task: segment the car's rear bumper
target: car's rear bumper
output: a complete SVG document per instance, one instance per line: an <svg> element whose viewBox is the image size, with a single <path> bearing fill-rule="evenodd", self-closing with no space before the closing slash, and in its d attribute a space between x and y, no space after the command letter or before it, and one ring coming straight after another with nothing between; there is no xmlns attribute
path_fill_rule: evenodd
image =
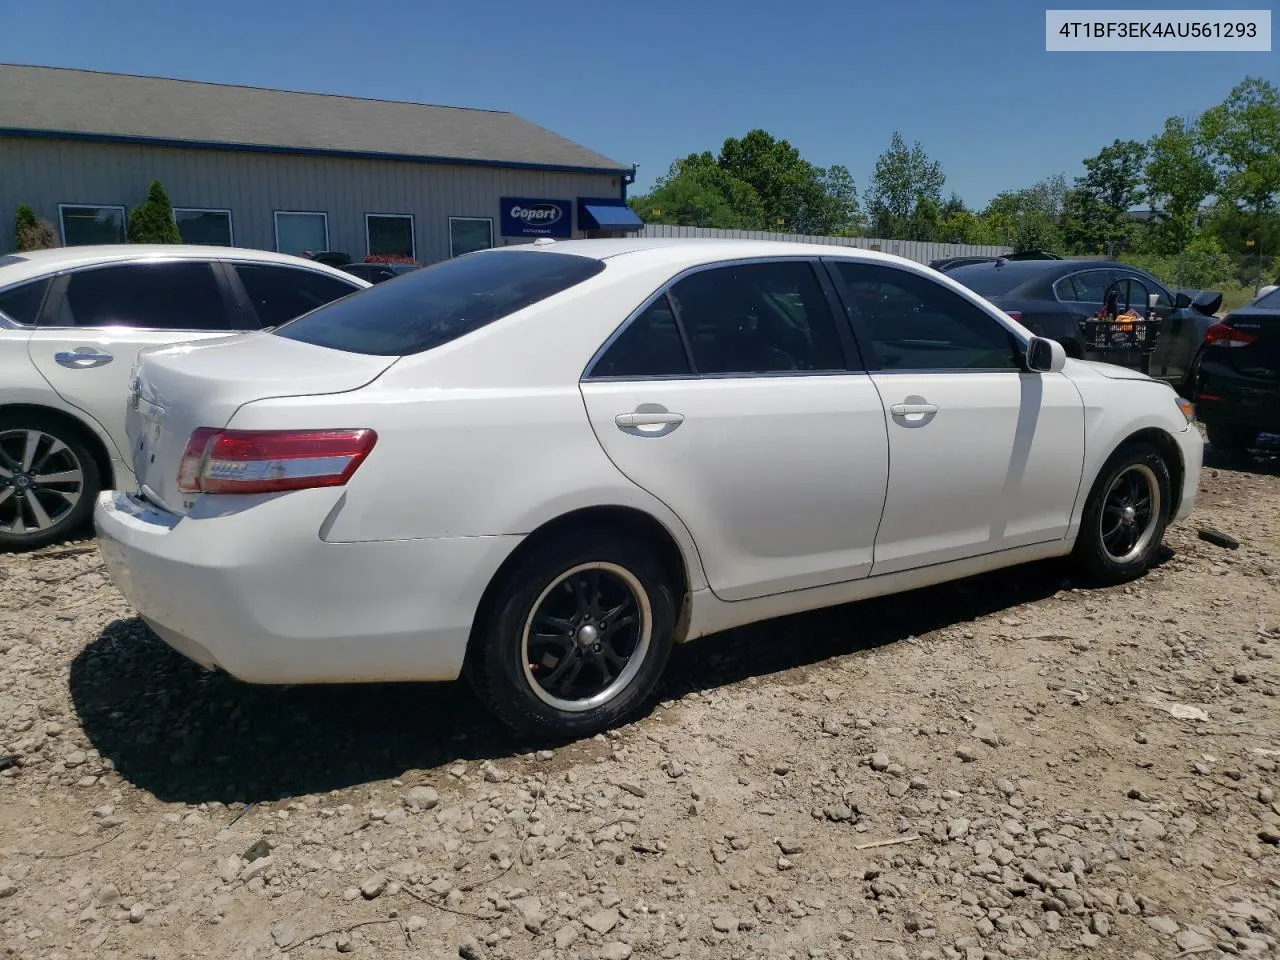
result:
<svg viewBox="0 0 1280 960"><path fill-rule="evenodd" d="M1245 376L1221 364L1206 359L1201 368L1196 400L1198 416L1204 423L1247 426L1259 431L1272 432L1280 430L1280 379L1267 379Z"/></svg>
<svg viewBox="0 0 1280 960"><path fill-rule="evenodd" d="M521 538L517 536L329 543L320 539L319 528L334 501L333 491L316 490L265 498L246 508L198 517L178 517L125 493L105 492L96 503L95 520L108 573L142 618L173 648L205 666L221 668L241 680L260 683L296 683L456 679L460 671L475 612L488 581Z"/></svg>

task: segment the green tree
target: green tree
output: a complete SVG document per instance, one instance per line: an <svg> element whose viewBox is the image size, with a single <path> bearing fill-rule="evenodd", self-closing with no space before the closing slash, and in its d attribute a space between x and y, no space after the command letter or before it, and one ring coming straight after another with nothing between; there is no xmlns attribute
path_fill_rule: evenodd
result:
<svg viewBox="0 0 1280 960"><path fill-rule="evenodd" d="M889 147L878 159L864 203L876 236L888 238L904 238L904 233L920 230L928 220L929 215L942 205L941 191L946 181L939 162L930 160L918 140L908 149L900 133L895 130ZM926 208L920 217L912 222L912 215L920 204L926 201L933 205L933 210Z"/></svg>
<svg viewBox="0 0 1280 960"><path fill-rule="evenodd" d="M630 204L641 219L653 223L738 229L762 229L765 224L764 205L752 186L736 178L719 166L710 152L690 155L673 163L665 177L661 177L649 193L631 198Z"/></svg>
<svg viewBox="0 0 1280 960"><path fill-rule="evenodd" d="M147 199L130 213L127 234L130 243L179 244L183 242L175 222L171 204L159 180L153 180L149 188Z"/></svg>
<svg viewBox="0 0 1280 960"><path fill-rule="evenodd" d="M1061 226L1067 189L1065 177L1059 173L1020 190L1002 192L991 200L982 215L981 242L996 244L1010 244L1019 252L1034 250L1054 251L1062 247Z"/></svg>
<svg viewBox="0 0 1280 960"><path fill-rule="evenodd" d="M1072 225L1070 232L1075 238L1077 250L1116 254L1128 248L1132 241L1134 230L1128 213L1146 197L1143 182L1146 146L1136 141L1116 140L1093 157L1084 160L1085 174L1076 180L1074 196L1065 212Z"/></svg>
<svg viewBox="0 0 1280 960"><path fill-rule="evenodd" d="M1105 253L1115 232L1110 225L1107 211L1092 192L1078 187L1069 190L1065 195L1061 228L1063 244L1072 253L1093 255Z"/></svg>
<svg viewBox="0 0 1280 960"><path fill-rule="evenodd" d="M852 178L846 168L838 166L825 170L805 160L794 146L784 139L776 139L764 130L755 129L740 138L728 138L724 142L716 162L726 173L754 188L763 204L767 229L800 233L825 234L838 232L855 224L857 209L849 201L849 193L856 199Z"/></svg>
<svg viewBox="0 0 1280 960"><path fill-rule="evenodd" d="M1217 178L1196 124L1177 117L1169 117L1165 122L1163 131L1149 141L1145 175L1148 199L1158 222L1152 227L1155 249L1161 254L1177 254L1183 251L1197 234L1202 204L1217 187Z"/></svg>
<svg viewBox="0 0 1280 960"><path fill-rule="evenodd" d="M20 252L59 247L58 238L53 226L49 221L38 218L32 209L25 204L18 207L15 219L15 249Z"/></svg>
<svg viewBox="0 0 1280 960"><path fill-rule="evenodd" d="M1207 111L1201 118L1201 132L1221 177L1217 195L1251 217L1254 229L1254 247L1249 252L1256 258L1255 287L1262 283L1262 267L1266 253L1274 253L1275 247L1267 244L1268 222L1275 214L1280 193L1280 91L1270 82L1260 78L1248 77L1231 91L1223 103Z"/></svg>

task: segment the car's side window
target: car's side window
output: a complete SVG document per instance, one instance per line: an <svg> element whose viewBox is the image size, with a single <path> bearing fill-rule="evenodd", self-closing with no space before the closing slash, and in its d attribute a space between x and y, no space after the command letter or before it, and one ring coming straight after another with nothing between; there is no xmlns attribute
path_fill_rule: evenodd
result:
<svg viewBox="0 0 1280 960"><path fill-rule="evenodd" d="M227 314L220 286L210 263L188 260L137 262L81 270L69 275L55 323L58 327L123 327L187 331L224 330L234 326Z"/></svg>
<svg viewBox="0 0 1280 960"><path fill-rule="evenodd" d="M1075 299L1079 302L1101 304L1108 289L1117 278L1115 272L1111 270L1088 270L1074 275L1073 279L1076 295Z"/></svg>
<svg viewBox="0 0 1280 960"><path fill-rule="evenodd" d="M615 377L642 378L690 375L692 371L688 356L668 298L664 294L629 323L594 365L590 373L591 377Z"/></svg>
<svg viewBox="0 0 1280 960"><path fill-rule="evenodd" d="M30 325L36 324L50 281L47 277L11 288L0 293L0 313L19 324Z"/></svg>
<svg viewBox="0 0 1280 960"><path fill-rule="evenodd" d="M1168 292L1157 282L1153 278L1143 275L1134 273L1129 275L1130 284L1128 294L1131 305L1136 309L1140 309L1145 312L1147 305L1145 297L1154 294L1157 298L1156 309L1172 310L1172 300Z"/></svg>
<svg viewBox="0 0 1280 960"><path fill-rule="evenodd" d="M844 353L826 295L809 261L783 260L729 265L698 271L676 282L670 291L678 320L688 340L697 375L760 374L847 370Z"/></svg>
<svg viewBox="0 0 1280 960"><path fill-rule="evenodd" d="M236 263L235 270L263 327L278 326L314 309L362 288L316 271L266 264L250 264Z"/></svg>
<svg viewBox="0 0 1280 960"><path fill-rule="evenodd" d="M1020 370L1013 334L983 310L929 278L892 267L847 261L832 261L850 296L850 306L861 332L870 338L875 358L867 362L874 370Z"/></svg>
<svg viewBox="0 0 1280 960"><path fill-rule="evenodd" d="M1054 287L1054 291L1058 300L1062 302L1073 302L1080 299L1077 295L1074 284L1074 279L1071 275L1062 278L1055 282Z"/></svg>

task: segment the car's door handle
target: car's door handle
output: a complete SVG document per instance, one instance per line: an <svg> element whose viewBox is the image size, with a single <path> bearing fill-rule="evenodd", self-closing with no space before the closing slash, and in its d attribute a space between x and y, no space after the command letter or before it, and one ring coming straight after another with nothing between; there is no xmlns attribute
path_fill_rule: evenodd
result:
<svg viewBox="0 0 1280 960"><path fill-rule="evenodd" d="M899 403L891 406L890 410L893 416L900 417L914 415L927 415L936 414L939 408L936 404L928 403Z"/></svg>
<svg viewBox="0 0 1280 960"><path fill-rule="evenodd" d="M678 425L684 421L684 414L669 412L634 412L625 414L620 414L615 417L615 422L618 427L625 428L651 426Z"/></svg>
<svg viewBox="0 0 1280 960"><path fill-rule="evenodd" d="M58 364L71 369L88 369L102 366L111 362L114 358L112 354L95 352L91 350L77 350L68 352L59 352L55 354L54 359Z"/></svg>

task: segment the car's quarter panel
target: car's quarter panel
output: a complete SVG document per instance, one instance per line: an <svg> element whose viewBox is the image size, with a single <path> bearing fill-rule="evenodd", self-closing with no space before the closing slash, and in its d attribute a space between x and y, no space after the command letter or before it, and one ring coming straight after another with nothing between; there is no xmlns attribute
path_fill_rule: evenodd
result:
<svg viewBox="0 0 1280 960"><path fill-rule="evenodd" d="M303 683L396 680L442 681L455 679L461 670L474 613L486 584L521 539L517 537L485 537L340 544L323 542L316 533L343 491L321 488L280 495L207 497L186 517L164 511L123 493L103 493L94 515L107 570L123 594L165 641L194 660L254 683Z"/></svg>
<svg viewBox="0 0 1280 960"><path fill-rule="evenodd" d="M889 430L889 490L876 541L874 575L1064 538L1080 484L1085 445L1084 416L1080 397L1072 382L1061 374L975 371L878 374L872 376L886 407ZM893 408L914 403L936 406L936 413L896 415Z"/></svg>
<svg viewBox="0 0 1280 960"><path fill-rule="evenodd" d="M870 572L877 526L884 501L888 461L884 416L877 392L866 374L654 380L635 382L585 381L581 387L596 438L620 471L665 504L685 522L697 544L712 591L728 601L862 578ZM620 427L616 417L657 406L683 415L683 421L670 430Z"/></svg>

